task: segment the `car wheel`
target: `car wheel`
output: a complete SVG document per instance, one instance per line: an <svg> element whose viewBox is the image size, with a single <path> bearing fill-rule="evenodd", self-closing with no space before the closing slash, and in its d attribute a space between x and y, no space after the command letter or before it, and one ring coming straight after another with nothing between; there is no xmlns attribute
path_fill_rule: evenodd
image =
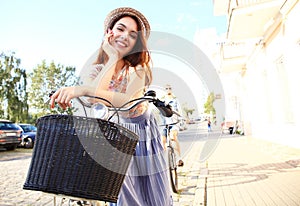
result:
<svg viewBox="0 0 300 206"><path fill-rule="evenodd" d="M24 148L33 148L34 143L32 139L30 138L28 138L24 143Z"/></svg>
<svg viewBox="0 0 300 206"><path fill-rule="evenodd" d="M7 148L5 149L9 151L14 150L16 149L17 145L10 145L12 146L8 146L4 147Z"/></svg>

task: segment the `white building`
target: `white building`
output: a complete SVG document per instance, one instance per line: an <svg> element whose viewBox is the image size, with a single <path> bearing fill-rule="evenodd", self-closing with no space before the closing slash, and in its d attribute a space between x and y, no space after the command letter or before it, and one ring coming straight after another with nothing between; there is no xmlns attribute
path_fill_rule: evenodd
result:
<svg viewBox="0 0 300 206"><path fill-rule="evenodd" d="M300 81L298 77L300 66L300 29L299 25L300 15L300 4L299 0L214 0L214 7L215 15L226 15L228 18L226 39L220 47L221 58L219 70L223 79L227 79L226 83L230 82L230 88L236 88L231 91L225 89L225 93L232 102L231 107L235 117L243 121L246 135L251 135L254 137L261 138L300 148L300 138L298 132L300 128L300 102L299 97Z"/></svg>

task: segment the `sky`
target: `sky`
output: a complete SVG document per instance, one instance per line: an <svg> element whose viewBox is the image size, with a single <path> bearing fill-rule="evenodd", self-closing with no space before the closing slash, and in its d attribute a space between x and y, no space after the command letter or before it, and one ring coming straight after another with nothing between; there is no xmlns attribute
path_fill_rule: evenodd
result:
<svg viewBox="0 0 300 206"><path fill-rule="evenodd" d="M1 30L0 35L0 52L15 52L15 56L21 59L21 66L26 69L31 69L35 67L45 59L47 64L52 61L67 66L74 66L81 69L85 62L96 50L99 46L103 36L103 22L107 13L115 8L123 6L130 6L140 11L146 16L150 23L152 31L168 32L182 37L193 42L194 33L199 29L215 27L219 34L224 33L226 29L226 21L224 16L218 17L213 15L213 0L153 0L149 1L135 0L62 0L0 0L0 7Z"/></svg>

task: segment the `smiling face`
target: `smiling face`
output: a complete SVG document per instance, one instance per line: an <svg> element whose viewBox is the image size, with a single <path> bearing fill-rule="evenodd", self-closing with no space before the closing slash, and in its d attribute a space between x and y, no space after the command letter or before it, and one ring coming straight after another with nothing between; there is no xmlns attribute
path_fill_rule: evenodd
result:
<svg viewBox="0 0 300 206"><path fill-rule="evenodd" d="M132 18L127 16L118 20L115 24L112 29L112 31L114 35L111 41L111 45L117 50L122 57L123 57L129 53L134 47L137 41L138 37L138 27L136 21Z"/></svg>

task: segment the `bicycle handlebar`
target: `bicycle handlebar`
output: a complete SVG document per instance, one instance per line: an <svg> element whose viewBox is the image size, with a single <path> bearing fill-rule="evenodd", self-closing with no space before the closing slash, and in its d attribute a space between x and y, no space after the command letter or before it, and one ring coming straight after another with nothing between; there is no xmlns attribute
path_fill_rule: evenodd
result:
<svg viewBox="0 0 300 206"><path fill-rule="evenodd" d="M104 101L110 105L110 106L112 106L107 108L111 111L120 112L128 111L130 110L139 104L146 101L152 102L157 108L161 113L162 115L166 117L170 117L174 114L181 116L181 115L177 113L178 112L172 110L171 106L169 104L165 104L165 102L160 100L156 97L156 92L152 90L148 90L144 95L144 97L137 98L129 101L119 107L115 107L111 102L106 99L96 96L85 95L84 97L86 97L98 99ZM86 107L90 108L94 105L92 103L84 101L81 97L76 98L80 103L81 104ZM49 95L50 99L55 92L56 91L52 91ZM126 106L129 104L131 104L132 105ZM136 102L133 104L130 103Z"/></svg>

